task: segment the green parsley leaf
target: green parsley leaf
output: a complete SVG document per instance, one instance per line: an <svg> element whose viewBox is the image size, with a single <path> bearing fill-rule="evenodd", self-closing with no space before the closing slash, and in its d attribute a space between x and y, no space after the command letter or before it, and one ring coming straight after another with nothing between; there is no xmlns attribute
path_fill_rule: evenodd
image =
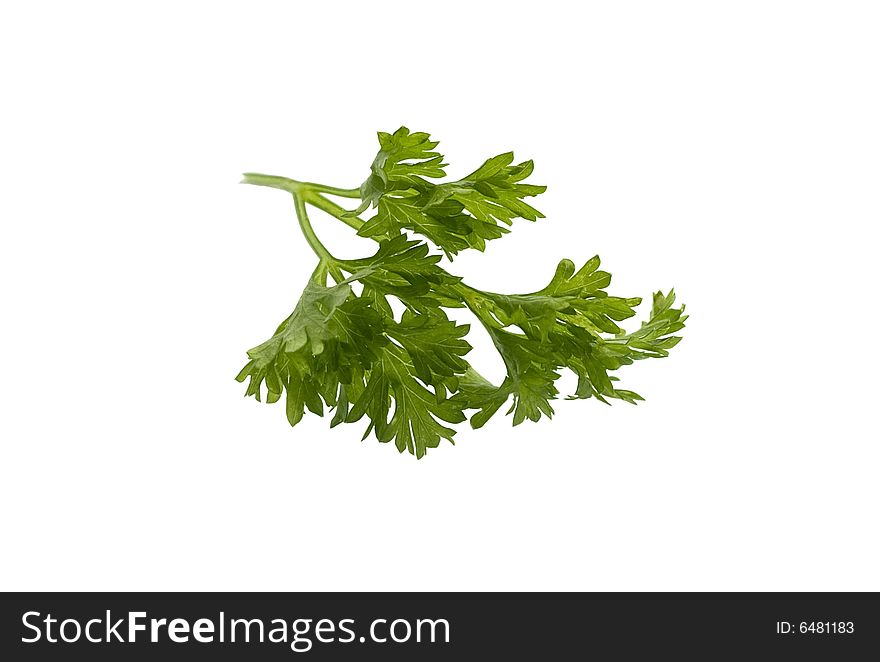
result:
<svg viewBox="0 0 880 662"><path fill-rule="evenodd" d="M458 295L454 288L462 279L451 275L439 266L440 256L429 254L429 248L425 243L406 239L405 235L398 235L389 240L382 239L376 254L368 258L340 261L340 267L351 274L350 278L363 283L365 295L379 301L384 310L388 311L387 302L383 303L388 295L396 297L409 309L419 312L426 312L442 307L462 307Z"/></svg>
<svg viewBox="0 0 880 662"><path fill-rule="evenodd" d="M392 134L382 132L378 133L380 149L371 166L371 173L360 189L361 197L366 205L376 206L384 193L397 189L408 188L407 184L416 183L424 177L437 178L445 176L443 158L438 152L433 151L439 143L431 140L427 133L412 133L405 127L401 127Z"/></svg>
<svg viewBox="0 0 880 662"><path fill-rule="evenodd" d="M452 440L455 430L442 425L437 419L451 423L458 423L466 419L457 404L433 392L417 379L416 369L406 353L393 344L387 346L370 371L366 386L346 418L347 422L357 421L366 414L371 419L364 438L373 430L379 442L394 441L399 451L408 451L421 459L429 448L436 448L442 439ZM388 420L393 401L394 413Z"/></svg>
<svg viewBox="0 0 880 662"><path fill-rule="evenodd" d="M370 175L360 189L363 202L357 213L363 212L370 205L377 207L377 213L360 228L358 234L367 237L392 236L404 231L412 231L425 237L450 257L465 249L472 248L483 251L487 241L504 236L515 217L533 221L544 215L523 200L544 192L547 187L522 183L533 171L534 165L530 160L513 166L514 154L507 152L490 158L471 174L460 180L439 184L428 180L445 176L443 157L434 150L438 144L425 133L411 133L404 126L393 134L379 133L380 151L373 162Z"/></svg>

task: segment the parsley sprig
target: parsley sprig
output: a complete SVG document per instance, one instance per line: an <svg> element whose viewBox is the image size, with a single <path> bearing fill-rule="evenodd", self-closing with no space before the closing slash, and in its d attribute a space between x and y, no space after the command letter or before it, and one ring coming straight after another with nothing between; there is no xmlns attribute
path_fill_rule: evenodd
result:
<svg viewBox="0 0 880 662"><path fill-rule="evenodd" d="M236 379L248 382L246 394L271 403L284 399L289 424L297 425L306 409L318 415L332 409L331 426L368 419L366 433L421 458L444 439L453 441L454 425L470 418L471 426L479 428L509 401L514 425L554 414L551 402L559 396L555 383L565 368L577 375L578 384L570 399L595 398L607 404L612 398L632 403L642 399L636 392L619 388L613 372L640 359L664 357L682 339L674 334L685 326L684 306L675 307L675 293L655 292L649 318L629 334L618 323L633 317L641 299L609 296L610 274L601 270L598 255L579 267L563 258L546 287L528 294L504 294L475 289L440 265L443 256L431 251L432 244L449 259L465 249L485 250L487 242L504 236L515 219L534 221L544 216L526 200L544 192L545 187L524 182L534 170L530 160L515 165L512 151L491 158L463 179L444 182L446 164L429 135L401 128L392 134L379 132L380 149L362 186L350 190L256 173L245 174L243 182L282 190L292 195L299 226L319 261L295 308L270 339L248 351L249 360ZM373 255L353 260L336 259L315 234L307 212L310 206L324 211L379 244ZM497 386L480 375L467 362L469 327L450 320L444 309L467 307L487 331L506 368L506 377ZM350 211L327 196L360 200L360 204ZM395 316L390 299L403 303L404 314Z"/></svg>

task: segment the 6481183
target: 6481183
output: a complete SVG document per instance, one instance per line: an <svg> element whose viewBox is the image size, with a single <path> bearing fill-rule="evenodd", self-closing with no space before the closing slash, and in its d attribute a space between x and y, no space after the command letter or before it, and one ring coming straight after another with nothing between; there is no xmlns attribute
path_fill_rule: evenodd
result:
<svg viewBox="0 0 880 662"><path fill-rule="evenodd" d="M854 621L802 621L798 622L780 621L776 621L776 630L777 634L813 634L817 635L826 634L835 635L854 634Z"/></svg>

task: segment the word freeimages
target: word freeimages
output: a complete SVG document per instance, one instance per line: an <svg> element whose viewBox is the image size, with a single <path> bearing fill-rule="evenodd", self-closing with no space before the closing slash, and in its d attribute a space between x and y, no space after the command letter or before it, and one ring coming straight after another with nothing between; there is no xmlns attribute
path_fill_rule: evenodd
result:
<svg viewBox="0 0 880 662"><path fill-rule="evenodd" d="M416 619L413 623L405 619L374 619L368 628L369 635L358 636L353 628L355 619L318 619L304 618L289 620L279 618L268 620L261 619L227 618L224 612L220 612L217 619L199 618L193 621L183 618L148 618L147 612L131 611L118 618L107 609L104 616L83 621L73 618L60 619L34 611L24 612L22 622L28 633L20 639L24 643L76 643L82 641L93 643L150 643L169 642L178 644L195 643L287 643L294 652L308 652L315 643L387 642L400 643L411 641L430 643L448 643L450 639L450 623L444 619Z"/></svg>

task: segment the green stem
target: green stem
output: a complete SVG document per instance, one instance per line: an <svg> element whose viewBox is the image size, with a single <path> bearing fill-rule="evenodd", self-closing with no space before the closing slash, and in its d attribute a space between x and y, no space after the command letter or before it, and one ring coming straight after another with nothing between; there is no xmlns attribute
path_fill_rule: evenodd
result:
<svg viewBox="0 0 880 662"><path fill-rule="evenodd" d="M311 191L315 191L346 198L359 199L361 198L361 193L359 188L351 189L345 189L309 182L302 183L303 187Z"/></svg>
<svg viewBox="0 0 880 662"><path fill-rule="evenodd" d="M339 205L329 200L323 196L313 192L318 189L312 189L306 192L305 197L307 202L327 213L356 230L358 230L366 223L358 217L350 215L348 211Z"/></svg>
<svg viewBox="0 0 880 662"><path fill-rule="evenodd" d="M294 193L301 192L314 191L347 198L360 198L360 189L346 189L310 182L302 182L285 177L255 173L244 173L242 183L280 189Z"/></svg>
<svg viewBox="0 0 880 662"><path fill-rule="evenodd" d="M337 260L333 257L314 232L308 217L304 200L302 195L292 191L298 221L303 234L310 246L319 258L320 262L313 277L318 274L321 270L323 264L330 273L339 283L345 278L337 265Z"/></svg>
<svg viewBox="0 0 880 662"><path fill-rule="evenodd" d="M294 193L293 196L296 212L300 227L307 241L321 261L332 262L336 261L333 257L315 234L308 217L305 204L301 195Z"/></svg>
<svg viewBox="0 0 880 662"><path fill-rule="evenodd" d="M284 177L270 175L266 175L258 173L244 173L242 183L260 186L264 186L284 190L289 192L293 192L298 188L300 183L294 180Z"/></svg>

